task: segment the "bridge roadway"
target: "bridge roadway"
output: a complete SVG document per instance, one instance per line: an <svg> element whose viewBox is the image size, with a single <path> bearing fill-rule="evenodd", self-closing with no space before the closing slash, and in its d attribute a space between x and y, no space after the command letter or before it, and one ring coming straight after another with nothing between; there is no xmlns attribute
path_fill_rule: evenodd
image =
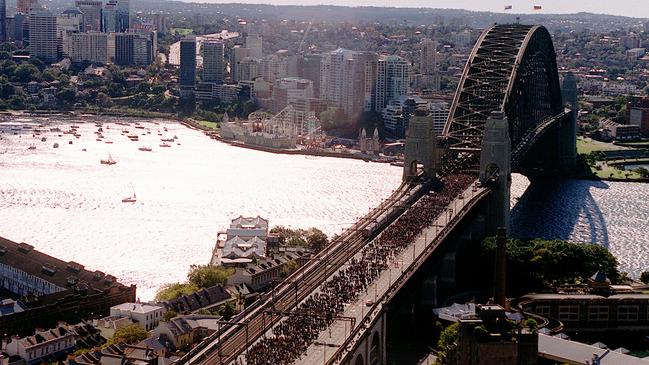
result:
<svg viewBox="0 0 649 365"><path fill-rule="evenodd" d="M365 333L381 316L386 308L385 306L439 245L443 242L454 229L471 210L477 204L488 195L489 190L477 186L477 180L447 206L446 211L438 216L432 224L421 231L415 240L398 254L376 280L369 285L367 290L363 293L353 302L345 307L344 312L328 329L320 333L319 337L308 349L306 353L294 363L302 365L321 364L337 365L342 363L364 337L372 334ZM377 349L374 353L375 356L382 356L381 351ZM365 360L369 364L374 363L372 358ZM341 320L353 318L353 321Z"/></svg>
<svg viewBox="0 0 649 365"><path fill-rule="evenodd" d="M191 363L210 364L229 364L248 349L252 343L281 320L282 316L273 313L289 311L306 298L336 270L338 269L361 249L373 236L399 216L402 212L428 190L429 181L419 181L415 183L404 183L387 199L339 236L328 246L308 262L293 273L269 293L265 294L252 305L231 320L231 324L226 324L179 360L179 364Z"/></svg>

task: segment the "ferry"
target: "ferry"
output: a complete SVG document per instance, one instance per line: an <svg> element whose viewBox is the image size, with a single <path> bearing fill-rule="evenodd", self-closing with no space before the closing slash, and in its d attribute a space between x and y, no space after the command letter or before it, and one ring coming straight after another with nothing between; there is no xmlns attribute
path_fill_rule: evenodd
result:
<svg viewBox="0 0 649 365"><path fill-rule="evenodd" d="M174 142L174 139L172 138L165 138L160 140L163 142Z"/></svg>
<svg viewBox="0 0 649 365"><path fill-rule="evenodd" d="M137 149L141 151L151 152L152 150L152 148L144 146L140 147Z"/></svg>
<svg viewBox="0 0 649 365"><path fill-rule="evenodd" d="M54 143L53 146L53 148L58 148L59 146L59 144L58 143Z"/></svg>
<svg viewBox="0 0 649 365"><path fill-rule="evenodd" d="M170 147L172 146L166 143L162 143L164 144L161 144L158 146L163 147Z"/></svg>
<svg viewBox="0 0 649 365"><path fill-rule="evenodd" d="M36 148L36 147L32 145L33 146L28 147L28 150L35 150Z"/></svg>

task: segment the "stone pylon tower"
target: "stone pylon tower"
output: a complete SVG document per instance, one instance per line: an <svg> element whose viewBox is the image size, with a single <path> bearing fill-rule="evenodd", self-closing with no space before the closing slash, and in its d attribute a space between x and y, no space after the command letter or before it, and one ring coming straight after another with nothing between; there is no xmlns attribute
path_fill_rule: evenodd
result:
<svg viewBox="0 0 649 365"><path fill-rule="evenodd" d="M498 228L502 228L509 229L510 201L511 169L511 141L509 135L509 124L507 118L503 112L497 111L493 111L486 122L484 136L482 141L480 161L480 182L484 185L489 186L492 190L488 199L488 210L486 216L486 230L488 235L494 235Z"/></svg>
<svg viewBox="0 0 649 365"><path fill-rule="evenodd" d="M425 110L421 109L417 109L414 116L411 117L406 135L406 139L404 159L404 165L403 180L407 181L417 176L417 164L422 163L424 174L429 177L434 177L436 173L437 150L436 147L436 137L433 131L433 117Z"/></svg>
<svg viewBox="0 0 649 365"><path fill-rule="evenodd" d="M562 96L564 105L568 105L572 109L571 116L568 120L561 125L558 138L558 142L560 147L559 158L559 162L560 166L563 171L568 171L572 169L576 162L576 135L577 125L578 101L577 79L573 73L571 71L565 75L562 86Z"/></svg>

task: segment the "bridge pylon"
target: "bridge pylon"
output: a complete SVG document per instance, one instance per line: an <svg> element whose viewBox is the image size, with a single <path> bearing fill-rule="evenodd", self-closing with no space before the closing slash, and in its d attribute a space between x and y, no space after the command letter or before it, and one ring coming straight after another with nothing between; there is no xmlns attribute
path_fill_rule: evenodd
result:
<svg viewBox="0 0 649 365"><path fill-rule="evenodd" d="M436 173L436 165L439 153L438 153L436 137L433 130L433 118L425 109L417 109L410 121L406 135L406 140L404 158L404 162L403 181L408 181L418 175L418 164L422 164L424 175L428 177L435 177Z"/></svg>
<svg viewBox="0 0 649 365"><path fill-rule="evenodd" d="M576 137L577 123L578 101L577 80L575 75L571 71L564 76L562 87L562 96L564 104L569 104L571 109L571 113L560 127L558 135L559 140L558 143L560 147L559 160L560 168L564 173L572 170L575 166L577 154L576 151Z"/></svg>
<svg viewBox="0 0 649 365"><path fill-rule="evenodd" d="M495 235L499 227L509 229L510 211L511 160L511 141L509 135L509 123L506 115L500 111L492 111L486 122L480 157L480 174L479 179L482 185L491 187L491 192L487 201L486 230L487 235Z"/></svg>

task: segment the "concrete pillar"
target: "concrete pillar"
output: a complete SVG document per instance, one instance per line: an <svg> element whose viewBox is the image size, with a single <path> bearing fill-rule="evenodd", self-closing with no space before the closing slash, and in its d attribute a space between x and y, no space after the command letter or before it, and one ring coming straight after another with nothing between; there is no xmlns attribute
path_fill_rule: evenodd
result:
<svg viewBox="0 0 649 365"><path fill-rule="evenodd" d="M496 243L497 245L496 250L495 273L495 277L494 300L496 304L498 304L504 308L507 308L506 301L506 258L507 240L506 229L502 228L498 228L496 239Z"/></svg>
<svg viewBox="0 0 649 365"><path fill-rule="evenodd" d="M577 82L575 75L570 72L565 75L562 87L562 94L564 105L568 104L572 110L570 116L560 125L560 129L558 134L559 152L559 167L564 172L570 171L575 166L576 160L576 142L577 120L578 105Z"/></svg>
<svg viewBox="0 0 649 365"><path fill-rule="evenodd" d="M407 181L415 177L417 173L417 163L422 163L424 170L424 174L429 177L434 177L436 173L436 143L436 137L433 131L433 119L427 111L418 109L410 120L407 132L404 159L404 164L403 181Z"/></svg>
<svg viewBox="0 0 649 365"><path fill-rule="evenodd" d="M509 131L508 120L504 113L499 111L493 111L486 122L484 135L481 148L480 167L480 175L479 179L482 184L491 188L491 192L488 199L488 205L486 217L486 231L487 235L495 235L497 228L502 227L509 230L510 200L511 170L511 141L509 135Z"/></svg>

